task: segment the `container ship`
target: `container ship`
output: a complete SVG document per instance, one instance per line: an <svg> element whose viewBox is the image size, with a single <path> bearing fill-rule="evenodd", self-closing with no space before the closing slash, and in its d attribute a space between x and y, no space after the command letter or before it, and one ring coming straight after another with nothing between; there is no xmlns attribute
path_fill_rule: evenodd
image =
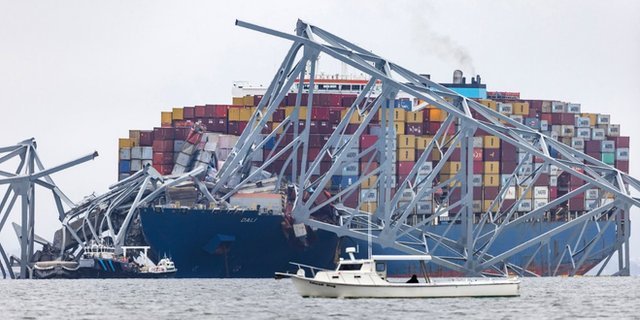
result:
<svg viewBox="0 0 640 320"><path fill-rule="evenodd" d="M179 277L272 277L275 271L290 270L290 261L328 268L334 267L345 247L354 246L364 249L367 242L337 236L330 232L296 227L290 216L290 201L286 186L275 192L259 192L263 185L259 182L252 189L238 192L229 198L230 207L218 208L198 195L196 190L175 187L168 190L164 202L140 209L140 222L145 240L158 255L167 255L175 261ZM262 97L264 88L235 83L232 104L182 106L160 114L160 126L147 130L130 130L129 137L119 139L118 180L125 179L149 164L163 175L182 174L195 167L205 166L207 170L205 181L216 174L235 145ZM477 75L468 84L461 72L456 71L452 82L443 85L494 110L541 132L624 172L629 172L629 137L620 136L620 126L610 123L610 115L585 112L578 103L551 100L523 99L518 92L490 92ZM595 244L576 274L584 274L606 258L614 249L617 233L615 228L605 228L606 221L591 220L583 226L566 230L550 238L548 250L527 249L510 258L508 262L523 266L534 275L547 276L568 274L575 262L571 256L562 253L564 248L580 239L591 239ZM473 140L474 153L473 211L479 221L481 213L491 211L491 203L523 158L517 149L493 136L478 131ZM327 76L316 79L310 123L308 159L316 159L321 148L368 81L354 77ZM412 170L414 162L423 152L447 116L443 110L428 107L418 112L407 111L407 106L421 102L398 97L394 107L397 144L394 172L399 182ZM599 189L593 189L578 197L572 198L560 207L545 213L544 218L534 222L521 224L505 232L502 242L495 245L492 250L504 250L525 239L543 233L592 209L599 198ZM516 214L532 211L580 186L582 182L552 166L548 172L544 172L518 205ZM372 213L377 207L376 176L362 182L357 192L341 200L344 205ZM378 165L374 160L373 166L364 164L346 167L324 188L325 198L354 183L360 174ZM420 201L405 223L414 226L433 215L444 199L436 194ZM452 218L456 212L452 210L421 228L433 234L462 234L462 224ZM261 165L272 153L277 153L276 140L292 141L295 133L281 130L272 141L267 141L262 149L254 152L253 165ZM290 92L268 122L268 131L276 130L281 122L294 111L296 93ZM365 150L377 141L381 129L374 119L360 139L353 152ZM439 180L443 182L460 169L460 149L453 153L440 172ZM389 276L405 276L415 273L417 266L406 264L389 265ZM438 265L431 265L428 270L432 276L459 276L457 272ZM266 171L293 174L283 161L275 160ZM434 151L421 173L429 173L441 158ZM504 200L507 206L515 204L515 194L520 191L515 186L509 188ZM345 134L353 134L362 119L352 116ZM459 187L447 197L451 204L461 199ZM318 213L317 219L334 219L329 205L326 211ZM300 107L300 126L304 129L307 113L305 107ZM535 160L522 166L520 170L531 172L536 168ZM316 175L332 166L329 159L322 162ZM374 244L373 253L396 253ZM308 91L309 82L295 83ZM588 237L604 230L599 237ZM301 106L307 104L304 93Z"/></svg>

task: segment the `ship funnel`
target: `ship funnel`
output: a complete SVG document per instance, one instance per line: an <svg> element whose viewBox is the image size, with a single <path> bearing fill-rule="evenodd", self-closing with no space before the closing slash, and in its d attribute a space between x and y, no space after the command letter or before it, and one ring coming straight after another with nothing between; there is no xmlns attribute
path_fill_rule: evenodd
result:
<svg viewBox="0 0 640 320"><path fill-rule="evenodd" d="M463 72L460 70L455 70L453 73L453 79L452 83L455 84L461 84L463 80Z"/></svg>

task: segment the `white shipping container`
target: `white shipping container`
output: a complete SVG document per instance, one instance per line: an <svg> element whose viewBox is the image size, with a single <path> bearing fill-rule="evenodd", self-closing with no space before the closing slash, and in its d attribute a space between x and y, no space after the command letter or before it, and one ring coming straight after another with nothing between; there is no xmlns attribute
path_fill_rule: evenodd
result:
<svg viewBox="0 0 640 320"><path fill-rule="evenodd" d="M517 211L520 212L528 212L532 210L532 200L523 200L518 204Z"/></svg>
<svg viewBox="0 0 640 320"><path fill-rule="evenodd" d="M585 191L585 198L590 200L597 199L598 199L599 191L599 189L589 189Z"/></svg>
<svg viewBox="0 0 640 320"><path fill-rule="evenodd" d="M552 101L551 110L552 113L559 113L566 112L566 103L558 101Z"/></svg>
<svg viewBox="0 0 640 320"><path fill-rule="evenodd" d="M424 195L423 195L421 199L418 200L421 201L432 201L433 197L433 193L430 192L428 193Z"/></svg>
<svg viewBox="0 0 640 320"><path fill-rule="evenodd" d="M119 159L122 160L130 160L131 158L131 148L121 148L119 151Z"/></svg>
<svg viewBox="0 0 640 320"><path fill-rule="evenodd" d="M504 195L504 199L508 200L512 200L516 199L516 188L515 186L511 186L509 187L508 187Z"/></svg>
<svg viewBox="0 0 640 320"><path fill-rule="evenodd" d="M564 137L573 137L575 133L575 127L572 125L561 125L560 128L559 136Z"/></svg>
<svg viewBox="0 0 640 320"><path fill-rule="evenodd" d="M498 107L497 105L498 112L499 112L503 114L509 115L513 113L513 108L512 104L498 102Z"/></svg>
<svg viewBox="0 0 640 320"><path fill-rule="evenodd" d="M196 159L201 162L208 163L210 162L212 158L212 154L211 152L202 150L202 151L199 152Z"/></svg>
<svg viewBox="0 0 640 320"><path fill-rule="evenodd" d="M186 141L180 140L175 140L174 143L174 152L180 152L182 149L185 142Z"/></svg>
<svg viewBox="0 0 640 320"><path fill-rule="evenodd" d="M589 117L576 117L576 122L575 126L579 128L587 128L591 126Z"/></svg>
<svg viewBox="0 0 640 320"><path fill-rule="evenodd" d="M400 199L400 201L412 201L414 197L414 194L412 190L410 189L405 189L402 193Z"/></svg>
<svg viewBox="0 0 640 320"><path fill-rule="evenodd" d="M130 165L130 169L133 173L134 172L138 171L142 169L142 160L138 159L132 159Z"/></svg>
<svg viewBox="0 0 640 320"><path fill-rule="evenodd" d="M533 172L533 168L532 164L523 164L518 170L518 174L521 175L529 175Z"/></svg>
<svg viewBox="0 0 640 320"><path fill-rule="evenodd" d="M188 155L181 152L180 152L176 160L176 164L178 164L185 167L188 167L191 161L191 156Z"/></svg>
<svg viewBox="0 0 640 320"><path fill-rule="evenodd" d="M615 137L620 136L620 125L616 124L610 124L607 130L607 135L610 136Z"/></svg>
<svg viewBox="0 0 640 320"><path fill-rule="evenodd" d="M568 103L567 106L567 112L570 113L581 113L581 105L577 103Z"/></svg>
<svg viewBox="0 0 640 320"><path fill-rule="evenodd" d="M344 165L342 168L341 172L343 176L357 176L359 173L359 165L356 163L351 163L353 164Z"/></svg>
<svg viewBox="0 0 640 320"><path fill-rule="evenodd" d="M586 199L585 202L585 210L592 210L596 208L597 208L598 204L599 201L597 200Z"/></svg>
<svg viewBox="0 0 640 320"><path fill-rule="evenodd" d="M550 165L549 168L549 172L551 176L558 176L560 173L560 171L558 167L554 165Z"/></svg>
<svg viewBox="0 0 640 320"><path fill-rule="evenodd" d="M418 201L416 205L416 213L420 215L421 214L423 215L428 214L432 214L433 212L433 206L431 201Z"/></svg>
<svg viewBox="0 0 640 320"><path fill-rule="evenodd" d="M537 199L548 199L549 197L549 188L546 186L534 186L534 198Z"/></svg>
<svg viewBox="0 0 640 320"><path fill-rule="evenodd" d="M218 148L225 148L232 149L236 144L239 139L239 137L238 136L230 135L220 135L217 137L218 141Z"/></svg>
<svg viewBox="0 0 640 320"><path fill-rule="evenodd" d="M598 140L600 141L605 139L605 130L601 128L596 128L592 129L592 134L591 139L594 140Z"/></svg>
<svg viewBox="0 0 640 320"><path fill-rule="evenodd" d="M557 187L558 183L558 177L556 176L550 176L549 179L549 186L553 187Z"/></svg>
<svg viewBox="0 0 640 320"><path fill-rule="evenodd" d="M601 152L615 152L615 145L614 141L604 140L606 141L601 141Z"/></svg>
<svg viewBox="0 0 640 320"><path fill-rule="evenodd" d="M474 174L473 177L473 186L476 187L482 187L483 183L483 179L481 174Z"/></svg>
<svg viewBox="0 0 640 320"><path fill-rule="evenodd" d="M399 201L398 204L398 208L400 208L404 211L408 206L410 202L411 201ZM415 214L415 207L413 207L409 209L409 214Z"/></svg>
<svg viewBox="0 0 640 320"><path fill-rule="evenodd" d="M584 139L576 137L573 137L571 143L571 147L578 150L583 150L585 146L584 141Z"/></svg>
<svg viewBox="0 0 640 320"><path fill-rule="evenodd" d="M541 119L540 124L541 131L549 131L549 125L547 120L542 120Z"/></svg>
<svg viewBox="0 0 640 320"><path fill-rule="evenodd" d="M252 151L251 150L251 155L252 161L255 161L259 162L263 161L264 150L262 149L257 149ZM310 159L308 160L312 160L314 159Z"/></svg>
<svg viewBox="0 0 640 320"><path fill-rule="evenodd" d="M187 172L187 169L183 166L179 164L175 164L172 170L172 175L182 175Z"/></svg>
<svg viewBox="0 0 640 320"><path fill-rule="evenodd" d="M141 159L146 160L152 160L153 158L153 151L152 147L148 146L142 147L142 151L141 149L142 154Z"/></svg>
<svg viewBox="0 0 640 320"><path fill-rule="evenodd" d="M549 201L546 199L534 199L534 208L532 209L538 209L548 204Z"/></svg>
<svg viewBox="0 0 640 320"><path fill-rule="evenodd" d="M473 140L473 147L476 148L483 148L483 137L479 136L481 137L474 137Z"/></svg>
<svg viewBox="0 0 640 320"><path fill-rule="evenodd" d="M186 141L181 151L182 152L188 155L193 155L196 150L196 145L191 144L187 142ZM206 142L204 151L214 151L218 149L218 146L212 149L206 147L208 143L207 144Z"/></svg>
<svg viewBox="0 0 640 320"><path fill-rule="evenodd" d="M373 203L377 202L377 189L373 188L369 188L365 189L361 189L360 194L360 201L362 202L369 203Z"/></svg>
<svg viewBox="0 0 640 320"><path fill-rule="evenodd" d="M510 115L510 118L520 123L524 123L523 122L524 119L522 115Z"/></svg>
<svg viewBox="0 0 640 320"><path fill-rule="evenodd" d="M418 174L421 175L427 175L433 171L433 162L431 161L425 161L418 169Z"/></svg>
<svg viewBox="0 0 640 320"><path fill-rule="evenodd" d="M576 128L575 136L583 139L588 141L591 137L591 128Z"/></svg>
<svg viewBox="0 0 640 320"><path fill-rule="evenodd" d="M510 174L502 174L500 178L501 178L501 184L499 185L503 186L506 185L509 180L511 176ZM510 184L511 186L515 186L515 179L513 180L511 180Z"/></svg>
<svg viewBox="0 0 640 320"><path fill-rule="evenodd" d="M629 160L629 148L620 148L616 149L616 159L625 161Z"/></svg>
<svg viewBox="0 0 640 320"><path fill-rule="evenodd" d="M476 213L481 213L482 211L482 201L480 200L473 200L472 207L473 205L473 212Z"/></svg>
<svg viewBox="0 0 640 320"><path fill-rule="evenodd" d="M142 147L137 146L131 148L131 159L142 159Z"/></svg>
<svg viewBox="0 0 640 320"><path fill-rule="evenodd" d="M604 114L598 114L596 124L600 125L601 124L609 124L610 122L610 115Z"/></svg>

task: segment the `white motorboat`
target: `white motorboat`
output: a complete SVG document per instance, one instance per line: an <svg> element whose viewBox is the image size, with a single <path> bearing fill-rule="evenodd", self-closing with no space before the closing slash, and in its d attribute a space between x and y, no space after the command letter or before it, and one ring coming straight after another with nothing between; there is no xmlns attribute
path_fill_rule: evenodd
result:
<svg viewBox="0 0 640 320"><path fill-rule="evenodd" d="M500 297L519 296L520 279L516 278L468 278L441 280L430 279L426 273L425 261L429 261L431 257L427 255L408 255L380 256L372 255L370 259L354 259L355 248L347 248L350 259L340 261L336 270L323 270L304 265L296 264L299 268L296 274L276 273L276 277L289 277L300 294L304 297L353 298L425 298L448 297ZM387 279L387 261L406 260L419 261L423 271L422 283L415 275L409 282L392 282ZM305 267L311 269L313 277L306 277Z"/></svg>

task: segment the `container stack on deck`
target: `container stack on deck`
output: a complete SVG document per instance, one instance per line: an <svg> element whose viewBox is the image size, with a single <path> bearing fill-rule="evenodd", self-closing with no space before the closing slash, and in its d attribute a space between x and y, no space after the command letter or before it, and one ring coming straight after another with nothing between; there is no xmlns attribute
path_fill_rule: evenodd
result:
<svg viewBox="0 0 640 320"><path fill-rule="evenodd" d="M478 99L482 104L608 164L625 172L629 172L629 137L620 136L620 125L611 124L609 115L582 112L580 104L543 100L525 100L514 94L488 92L488 99ZM192 125L199 120L211 132L240 136L262 96L233 97L233 105L207 105L179 108L161 113L160 126L150 130L131 130L128 138L119 139L119 179L123 179L149 162L162 174L171 174ZM521 168L521 173L530 173L541 164L540 159L527 159L515 147L501 142L497 137L478 131L474 139L474 212L496 211L490 205L504 183L520 162L527 161ZM397 181L403 181L446 118L446 112L433 108L428 108L418 112L407 111L416 101L400 99L395 102L395 126L397 134L396 156L393 160L393 172ZM352 94L332 94L313 94L309 144L307 159L313 161L356 97ZM552 167L548 172L544 172L526 195L527 200L520 203L517 211L524 212L531 211L580 186L584 183ZM364 158L359 165L344 165L326 188L335 192L356 182L361 175L378 167L377 159ZM341 200L348 206L371 212L376 209L377 197L376 176L363 181L357 190ZM554 210L546 218L550 220L567 219L567 212L580 212L592 208L600 194L600 190L594 189L587 192L584 198L576 197L564 205L562 210ZM255 153L254 162L258 165L281 150L281 146L293 140L294 134L291 128L286 132L279 132L275 138L265 144L264 151ZM381 132L376 116L346 157L355 157L360 152L375 144ZM409 218L409 223L416 223L433 213L441 199L439 190L435 197L429 196L419 200L417 208ZM274 129L294 111L295 95L289 93L267 124ZM460 149L454 151L438 177L439 182L447 180L460 169ZM439 152L434 151L425 165L419 169L419 175L427 175L440 160ZM525 182L510 187L503 208L514 203L517 192L524 192ZM280 172L289 154L285 154L266 169L272 172ZM345 134L353 134L362 119L355 114L350 120ZM325 156L314 174L327 171L331 164L330 156ZM304 129L307 113L306 106L299 109L299 131ZM461 195L458 188L449 195L450 204L460 200ZM411 201L411 193L401 195L401 201ZM283 142L275 149L276 142L283 135ZM307 96L303 95L301 105L307 105ZM302 151L298 151L298 161L302 159ZM292 173L289 165L284 174ZM456 130L453 125L449 129L452 133ZM553 156L556 150L549 150Z"/></svg>

